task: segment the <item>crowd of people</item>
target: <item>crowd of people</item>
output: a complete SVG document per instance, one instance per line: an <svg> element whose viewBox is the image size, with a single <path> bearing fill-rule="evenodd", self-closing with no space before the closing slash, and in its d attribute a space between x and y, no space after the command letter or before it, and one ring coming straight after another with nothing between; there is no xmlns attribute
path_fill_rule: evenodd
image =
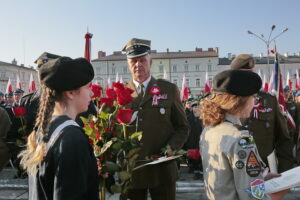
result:
<svg viewBox="0 0 300 200"><path fill-rule="evenodd" d="M127 128L130 133L142 131L142 147L138 157L143 158L159 153L167 144L171 147L169 154L181 149L197 152L198 156L187 153L187 161L189 172L194 173L194 180L203 179L208 199L281 199L289 190L265 195L264 181L281 175L276 173L269 173L267 157L274 151L278 161L278 173L284 172L300 164L299 148L300 98L300 91L294 93L288 86L284 88L284 96L287 109L294 121L295 127L288 123L287 116L280 107L276 98L273 94L261 91L262 80L255 72L255 60L249 55L241 54L232 61L230 70L226 70L216 75L213 80L213 91L194 99L190 98L182 102L176 85L162 79L155 79L150 72L152 62L151 55L151 41L133 38L122 49L126 53L128 66L133 79L125 85L133 90L133 101L125 107L137 112L135 127ZM92 95L89 86L94 77L93 66L83 58L74 59L67 57L44 53L37 59L40 89L23 97L23 91L19 90L5 94L0 92L0 171L11 160L11 164L19 169L18 178L28 174L29 178L29 199L99 199L99 182L97 165L93 150L82 128L83 124L78 116L98 113L91 99ZM125 197L132 200L146 200L149 192L152 200L174 200L176 196L176 182L179 177L179 169L175 159L155 165L150 165L133 171L131 178L132 186ZM24 119L26 123L25 130L29 135L26 141L20 130L23 126L23 121L13 110L18 107L25 107ZM154 102L154 95L161 95ZM160 93L153 93L154 89Z"/></svg>

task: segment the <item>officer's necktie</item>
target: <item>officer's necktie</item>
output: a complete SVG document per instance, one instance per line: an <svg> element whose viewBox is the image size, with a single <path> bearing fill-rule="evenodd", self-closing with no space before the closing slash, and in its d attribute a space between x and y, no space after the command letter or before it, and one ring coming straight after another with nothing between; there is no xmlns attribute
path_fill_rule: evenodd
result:
<svg viewBox="0 0 300 200"><path fill-rule="evenodd" d="M138 88L139 90L139 96L143 97L144 95L144 85L143 84L139 84Z"/></svg>

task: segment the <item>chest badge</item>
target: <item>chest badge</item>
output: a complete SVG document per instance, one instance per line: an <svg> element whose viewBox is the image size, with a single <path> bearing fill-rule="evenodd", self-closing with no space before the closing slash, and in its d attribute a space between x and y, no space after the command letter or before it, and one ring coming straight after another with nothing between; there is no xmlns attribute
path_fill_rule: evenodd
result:
<svg viewBox="0 0 300 200"><path fill-rule="evenodd" d="M160 112L163 116L165 113L165 108L160 108Z"/></svg>

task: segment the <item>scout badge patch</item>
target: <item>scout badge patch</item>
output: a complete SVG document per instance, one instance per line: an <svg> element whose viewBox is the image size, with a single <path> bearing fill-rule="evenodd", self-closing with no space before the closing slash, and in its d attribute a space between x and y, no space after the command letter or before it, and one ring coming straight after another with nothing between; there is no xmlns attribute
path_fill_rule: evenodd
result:
<svg viewBox="0 0 300 200"><path fill-rule="evenodd" d="M253 137L244 137L240 139L239 144L243 149L246 149L253 148L255 143L254 142Z"/></svg>
<svg viewBox="0 0 300 200"><path fill-rule="evenodd" d="M238 160L235 164L236 168L238 169L242 169L244 166L244 162L243 162L240 160Z"/></svg>
<svg viewBox="0 0 300 200"><path fill-rule="evenodd" d="M246 173L251 177L256 177L260 174L261 170L261 165L257 159L257 158L253 151L251 151L248 157L246 164Z"/></svg>
<svg viewBox="0 0 300 200"><path fill-rule="evenodd" d="M245 191L246 191L253 197L257 199L263 199L265 192L265 188L264 181L260 179L256 179L256 180L250 183L250 187L246 188Z"/></svg>
<svg viewBox="0 0 300 200"><path fill-rule="evenodd" d="M150 93L154 96L153 97L152 105L158 105L158 100L161 99L167 99L167 94L160 94L161 90L160 91L160 87L156 86L154 86L150 89Z"/></svg>
<svg viewBox="0 0 300 200"><path fill-rule="evenodd" d="M247 155L245 151L244 150L240 150L238 153L238 157L241 159L247 158L246 157Z"/></svg>

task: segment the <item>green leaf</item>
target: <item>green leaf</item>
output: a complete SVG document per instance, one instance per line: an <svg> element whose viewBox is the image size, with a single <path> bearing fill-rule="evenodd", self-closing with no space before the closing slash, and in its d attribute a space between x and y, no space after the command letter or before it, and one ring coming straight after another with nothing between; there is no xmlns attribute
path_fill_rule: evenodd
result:
<svg viewBox="0 0 300 200"><path fill-rule="evenodd" d="M100 118L106 120L110 119L109 118L109 113L101 112L99 115Z"/></svg>
<svg viewBox="0 0 300 200"><path fill-rule="evenodd" d="M110 141L106 143L105 143L103 147L102 147L99 155L101 155L108 150L108 149L113 143L114 142Z"/></svg>
<svg viewBox="0 0 300 200"><path fill-rule="evenodd" d="M118 152L122 147L122 142L119 141L114 143L113 144L111 147L112 149Z"/></svg>
<svg viewBox="0 0 300 200"><path fill-rule="evenodd" d="M80 118L84 124L89 124L89 119L84 117L80 116Z"/></svg>
<svg viewBox="0 0 300 200"><path fill-rule="evenodd" d="M176 150L175 155L186 155L187 153L188 152L182 149L181 149L177 151Z"/></svg>
<svg viewBox="0 0 300 200"><path fill-rule="evenodd" d="M115 172L120 170L119 164L118 166L116 163L108 161L106 161L105 164L104 164L108 172L112 174Z"/></svg>
<svg viewBox="0 0 300 200"><path fill-rule="evenodd" d="M139 156L138 154L134 154L133 156L129 158L129 162L130 160L131 162L137 159Z"/></svg>
<svg viewBox="0 0 300 200"><path fill-rule="evenodd" d="M89 127L91 126L87 126L83 128L87 136L88 135L90 137L94 138L94 132L93 128Z"/></svg>
<svg viewBox="0 0 300 200"><path fill-rule="evenodd" d="M132 145L130 141L125 141L124 143L123 141L122 148L123 150L127 152L128 151L132 149Z"/></svg>
<svg viewBox="0 0 300 200"><path fill-rule="evenodd" d="M112 184L111 189L114 193L121 193L122 191L122 187L119 185L113 185Z"/></svg>
<svg viewBox="0 0 300 200"><path fill-rule="evenodd" d="M121 171L120 173L119 171L119 176L121 180L121 181L125 181L131 178L131 174L129 172L125 171Z"/></svg>
<svg viewBox="0 0 300 200"><path fill-rule="evenodd" d="M142 136L142 132L137 132L133 133L130 137L130 139L134 139L140 137L138 136Z"/></svg>
<svg viewBox="0 0 300 200"><path fill-rule="evenodd" d="M126 156L127 158L131 158L132 156L138 153L141 149L140 147L132 149L131 149Z"/></svg>

